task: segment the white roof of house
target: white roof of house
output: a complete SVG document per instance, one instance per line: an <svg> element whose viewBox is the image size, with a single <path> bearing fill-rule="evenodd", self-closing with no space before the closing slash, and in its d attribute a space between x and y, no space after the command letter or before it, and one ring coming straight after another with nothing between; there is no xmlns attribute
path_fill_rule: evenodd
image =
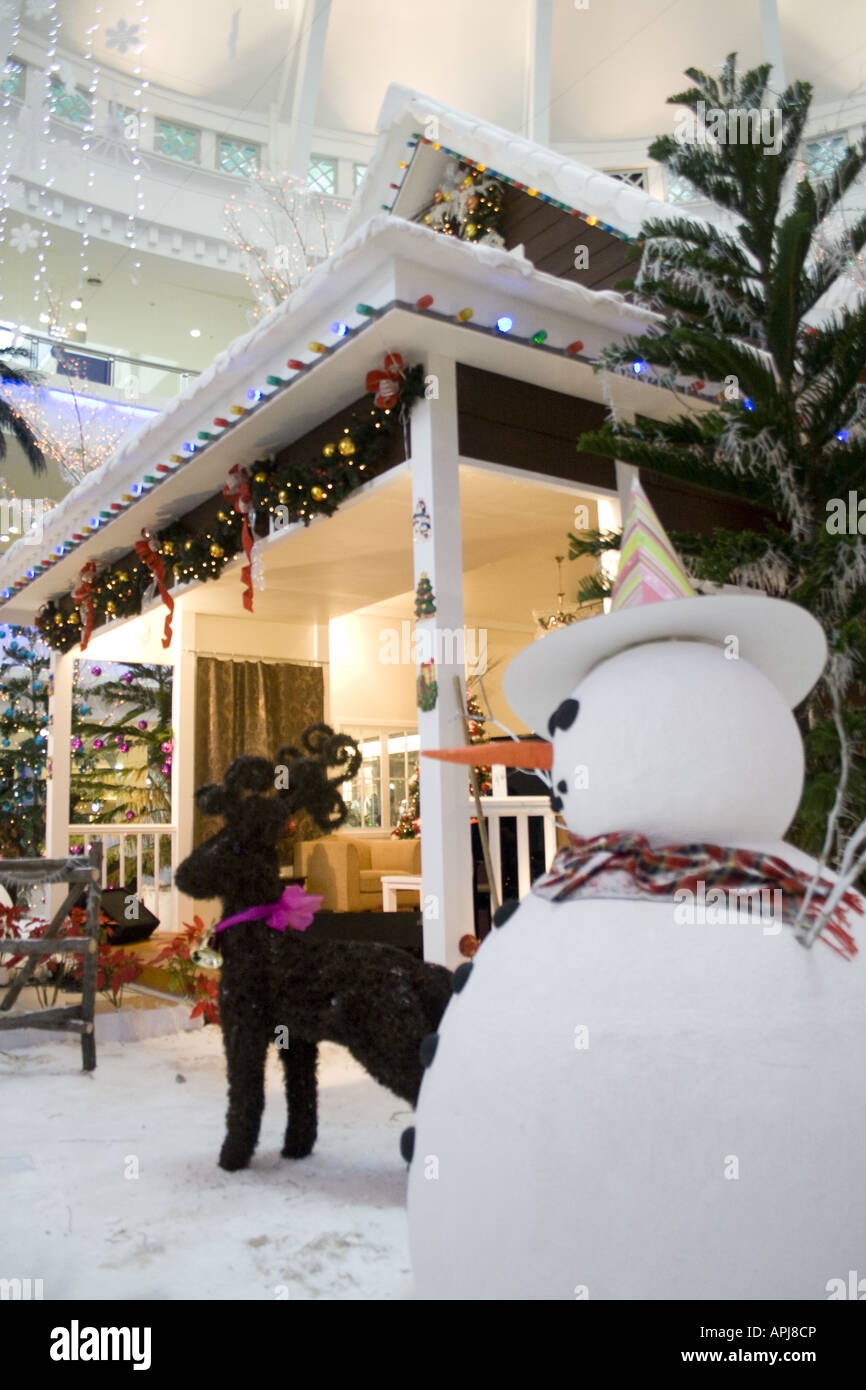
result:
<svg viewBox="0 0 866 1390"><path fill-rule="evenodd" d="M454 109L401 85L391 84L387 90L377 125L378 139L363 182L346 223L344 235L350 237L362 222L396 201L393 185L404 178L399 162L410 160L412 138L430 128L436 132L433 138L445 148L486 166L594 218L628 238L636 237L647 218L679 216L679 209L625 182L504 129Z"/></svg>
<svg viewBox="0 0 866 1390"><path fill-rule="evenodd" d="M86 561L108 562L129 551L145 526L155 530L220 491L233 464L245 465L284 447L364 394L364 373L381 362L386 351L403 351L412 362L433 349L451 351L458 360L600 400L602 390L587 364L605 343L644 331L657 318L610 291L595 292L536 270L528 260L507 252L438 235L427 228L380 212L364 222L309 274L292 296L229 346L163 412L149 421L99 468L84 478L46 517L38 545L22 538L0 558L0 592L10 590L11 598L0 605L0 621L26 624L46 601L71 592ZM637 381L617 380L621 400L646 410L653 388ZM215 435L170 472L160 471L203 429ZM92 517L120 501L124 509L90 535L84 534ZM498 313L515 317L515 337L505 339L494 331ZM230 416L231 405L249 406L247 391L263 390L262 401L241 417ZM416 298L432 290L435 303L429 314L415 312ZM533 348L530 334L544 323L549 335L543 348ZM457 324L456 313L466 304L476 307L472 323ZM388 311L370 318L354 311L359 301ZM293 376L286 367L289 357L302 360L312 368ZM585 343L581 355L565 357L564 347L578 337ZM13 586L44 560L50 563L17 591ZM264 384L269 374L289 381L289 386L271 389ZM329 328L337 318L352 330L341 338ZM54 551L77 534L85 537L58 557ZM235 420L227 430L213 426L215 416ZM327 345L325 354L310 350L311 340Z"/></svg>

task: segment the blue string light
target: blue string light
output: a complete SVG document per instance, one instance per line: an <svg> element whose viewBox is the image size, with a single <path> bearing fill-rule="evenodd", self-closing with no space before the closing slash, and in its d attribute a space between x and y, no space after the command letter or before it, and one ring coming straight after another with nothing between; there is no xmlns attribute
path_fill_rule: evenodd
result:
<svg viewBox="0 0 866 1390"><path fill-rule="evenodd" d="M507 315L501 315L496 322L496 326L499 332L504 334L510 332L513 327L513 318Z"/></svg>

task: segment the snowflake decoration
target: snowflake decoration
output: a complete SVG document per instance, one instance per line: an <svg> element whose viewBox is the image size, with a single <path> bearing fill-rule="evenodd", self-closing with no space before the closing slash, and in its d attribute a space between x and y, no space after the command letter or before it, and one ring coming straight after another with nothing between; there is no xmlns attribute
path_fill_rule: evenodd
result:
<svg viewBox="0 0 866 1390"><path fill-rule="evenodd" d="M27 16L37 22L48 18L55 7L55 0L26 0L25 8Z"/></svg>
<svg viewBox="0 0 866 1390"><path fill-rule="evenodd" d="M12 229L9 235L9 244L21 254L36 248L39 242L39 232L28 222L24 222Z"/></svg>
<svg viewBox="0 0 866 1390"><path fill-rule="evenodd" d="M107 29L107 47L117 49L118 53L125 54L128 48L135 50L140 46L139 26L136 22L130 26L124 19L119 19L115 27Z"/></svg>

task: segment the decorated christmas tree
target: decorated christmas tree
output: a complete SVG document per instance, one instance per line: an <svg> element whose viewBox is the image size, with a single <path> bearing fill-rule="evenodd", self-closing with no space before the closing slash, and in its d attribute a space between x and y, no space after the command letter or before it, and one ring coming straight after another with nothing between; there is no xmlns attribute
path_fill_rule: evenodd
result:
<svg viewBox="0 0 866 1390"><path fill-rule="evenodd" d="M698 582L747 584L804 606L820 619L833 653L826 677L800 713L810 773L793 838L803 847L820 854L843 763L830 706L844 703L845 734L850 746L847 784L830 857L837 859L846 836L866 812L866 528L842 506L866 479L866 371L866 302L850 277L866 241L866 217L845 211L843 199L864 178L866 140L844 152L830 178L812 179L798 155L811 104L811 86L795 82L779 95L770 90L768 65L740 74L731 54L718 78L690 69L691 88L669 99L690 115L693 138L659 137L649 154L730 215L727 227L677 216L651 220L643 229L643 254L634 289L640 302L665 314L657 329L605 350L598 367L668 386L689 398L687 410L667 420L614 418L579 440L579 449L625 461L647 471L716 489L764 508L764 519L752 529L672 536ZM760 142L711 140L700 122L706 112L777 111L778 150ZM571 538L571 558L619 547L619 535L594 533ZM581 586L581 597L596 598L606 589L602 579ZM840 307L831 315L825 309L828 293ZM709 408L694 407L699 397L712 400Z"/></svg>
<svg viewBox="0 0 866 1390"><path fill-rule="evenodd" d="M392 832L393 837L404 839L409 838L417 838L420 834L420 808L419 769L417 763L410 777L407 789L407 797L401 808L399 818Z"/></svg>
<svg viewBox="0 0 866 1390"><path fill-rule="evenodd" d="M432 202L420 215L420 219L434 231L461 239L500 247L506 244L498 229L504 193L503 186L487 172L452 160L446 167L441 184L434 194Z"/></svg>
<svg viewBox="0 0 866 1390"><path fill-rule="evenodd" d="M0 627L0 857L37 857L43 853L45 817L45 776L48 705L50 690L48 647L32 631L4 626Z"/></svg>
<svg viewBox="0 0 866 1390"><path fill-rule="evenodd" d="M73 720L72 757L72 821L107 824L122 821L150 823L168 822L171 811L172 730L171 725L172 667L156 663L103 667L81 662Z"/></svg>
<svg viewBox="0 0 866 1390"><path fill-rule="evenodd" d="M421 828L420 819L420 803L419 770L417 763L410 777L407 789L407 797L401 808L399 818L392 832L392 836L403 839L419 837ZM466 699L469 738L472 744L487 742L484 713L477 698L467 686ZM482 794L488 795L492 792L491 771L489 767L477 767L476 771L478 775Z"/></svg>

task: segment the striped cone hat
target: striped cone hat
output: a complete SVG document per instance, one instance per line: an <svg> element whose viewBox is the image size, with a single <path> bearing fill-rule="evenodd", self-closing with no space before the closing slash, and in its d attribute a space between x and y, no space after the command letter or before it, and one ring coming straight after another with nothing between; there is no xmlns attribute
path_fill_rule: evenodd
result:
<svg viewBox="0 0 866 1390"><path fill-rule="evenodd" d="M618 572L610 598L610 613L650 603L677 598L694 598L696 594L668 537L637 476L635 475L630 488L628 517L623 531Z"/></svg>

